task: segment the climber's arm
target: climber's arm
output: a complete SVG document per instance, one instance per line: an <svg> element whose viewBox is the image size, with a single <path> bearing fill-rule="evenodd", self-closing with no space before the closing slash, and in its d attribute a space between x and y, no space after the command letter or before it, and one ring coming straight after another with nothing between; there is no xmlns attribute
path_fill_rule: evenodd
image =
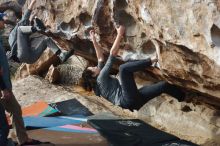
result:
<svg viewBox="0 0 220 146"><path fill-rule="evenodd" d="M110 51L110 55L115 56L117 56L119 49L120 42L123 37L125 31L125 27L121 25L117 28L117 36L112 47Z"/></svg>
<svg viewBox="0 0 220 146"><path fill-rule="evenodd" d="M36 2L36 0L32 0L29 6L28 5L28 10L33 10L34 5Z"/></svg>
<svg viewBox="0 0 220 146"><path fill-rule="evenodd" d="M95 33L94 30L91 30L90 32L90 36L94 46L96 53L96 57L97 55L98 62L103 62L104 61L104 57L102 48L101 47L97 42L95 37Z"/></svg>

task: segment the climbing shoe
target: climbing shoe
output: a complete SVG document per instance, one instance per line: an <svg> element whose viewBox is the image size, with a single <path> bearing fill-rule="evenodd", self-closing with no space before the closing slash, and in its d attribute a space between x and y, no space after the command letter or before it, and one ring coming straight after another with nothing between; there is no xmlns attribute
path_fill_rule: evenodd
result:
<svg viewBox="0 0 220 146"><path fill-rule="evenodd" d="M42 21L41 19L40 21L40 19L36 17L34 20L34 26L36 27L37 31L45 31L46 29L46 27Z"/></svg>

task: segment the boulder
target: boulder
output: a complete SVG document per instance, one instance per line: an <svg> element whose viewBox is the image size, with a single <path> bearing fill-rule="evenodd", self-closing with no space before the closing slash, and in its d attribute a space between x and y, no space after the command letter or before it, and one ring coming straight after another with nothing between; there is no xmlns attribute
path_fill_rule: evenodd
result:
<svg viewBox="0 0 220 146"><path fill-rule="evenodd" d="M170 132L184 139L189 139L194 142L199 144L203 144L211 140L216 142L214 143L219 143L220 135L219 131L220 111L213 109L202 104L197 103L197 104L193 103L179 102L175 99L165 94L153 99L143 106L138 112L138 118L142 119L145 121L150 123L155 126Z"/></svg>
<svg viewBox="0 0 220 146"><path fill-rule="evenodd" d="M217 0L200 1L194 0L190 1L156 0L140 0L136 1L128 0L115 0L111 1L103 0L77 0L73 1L69 0L58 1L42 0L38 0L34 12L43 20L50 29L54 37L58 38L61 43L66 44L65 49L75 46L78 50L78 55L95 62L94 48L88 38L88 34L86 31L90 26L94 26L97 31L97 39L107 55L116 35L116 31L113 25L120 24L126 25L126 34L122 43L121 48L123 48L123 44L129 44L132 49L121 51L124 58L140 59L149 57L155 54L155 48L159 48L160 52L159 62L161 69L163 78L169 82L200 93L209 97L211 100L216 98L220 100L220 52L220 34L220 26L219 3ZM24 5L27 6L28 2Z"/></svg>

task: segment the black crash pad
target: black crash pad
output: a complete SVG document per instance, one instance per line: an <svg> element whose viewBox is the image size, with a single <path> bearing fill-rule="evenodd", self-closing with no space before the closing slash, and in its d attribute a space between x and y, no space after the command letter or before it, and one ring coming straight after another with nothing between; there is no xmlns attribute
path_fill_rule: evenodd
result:
<svg viewBox="0 0 220 146"><path fill-rule="evenodd" d="M98 130L102 136L106 138L111 145L112 146L175 146L196 146L196 145L186 141L182 140L181 140L177 137L157 129L147 124L140 120L136 119L104 119L106 120L100 119L89 119L88 122L91 126Z"/></svg>
<svg viewBox="0 0 220 146"><path fill-rule="evenodd" d="M78 101L75 99L70 99L72 100L68 100L60 102L50 104L50 106L57 110L62 114L60 115L69 115L67 116L74 115L89 116L93 115L89 110L88 108L83 105Z"/></svg>

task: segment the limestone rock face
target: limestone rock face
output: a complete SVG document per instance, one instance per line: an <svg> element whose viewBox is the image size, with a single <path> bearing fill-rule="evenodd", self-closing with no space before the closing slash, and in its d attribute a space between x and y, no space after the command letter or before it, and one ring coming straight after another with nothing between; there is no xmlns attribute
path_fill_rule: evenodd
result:
<svg viewBox="0 0 220 146"><path fill-rule="evenodd" d="M122 24L126 26L126 34L122 43L121 48L123 48L123 44L128 44L132 47L128 50L122 51L121 56L125 59L137 59L146 58L155 54L155 48L159 48L160 52L159 61L163 77L170 82L197 92L210 96L210 99L220 99L220 19L219 10L220 6L218 0L208 0L204 1L196 0L177 1L169 0L114 0L110 1L106 0L59 0L55 1L47 0L38 0L34 12L38 17L45 21L46 25L48 26L55 37L61 39L57 41L64 44L64 48L68 49L74 45L78 50L82 56L90 60L95 60L94 51L92 44L88 39L88 32L85 31L91 26L94 26L97 32L97 38L105 51L108 52L113 42L116 35L115 24Z"/></svg>
<svg viewBox="0 0 220 146"><path fill-rule="evenodd" d="M84 70L87 65L87 61L84 59L78 56L72 56L66 63L59 65L56 67L52 66L50 67L48 72L46 78L47 79L52 83L54 83L58 82L62 84L69 85L78 84L82 75L82 74Z"/></svg>
<svg viewBox="0 0 220 146"><path fill-rule="evenodd" d="M142 119L145 121L147 121L155 126L160 127L165 130L167 130L172 133L184 139L189 139L194 142L199 144L203 144L209 146L208 141L215 141L215 145L219 145L220 141L219 125L220 117L220 112L212 109L209 107L202 105L183 102L179 102L175 99L165 94L150 101L138 111L138 118Z"/></svg>

